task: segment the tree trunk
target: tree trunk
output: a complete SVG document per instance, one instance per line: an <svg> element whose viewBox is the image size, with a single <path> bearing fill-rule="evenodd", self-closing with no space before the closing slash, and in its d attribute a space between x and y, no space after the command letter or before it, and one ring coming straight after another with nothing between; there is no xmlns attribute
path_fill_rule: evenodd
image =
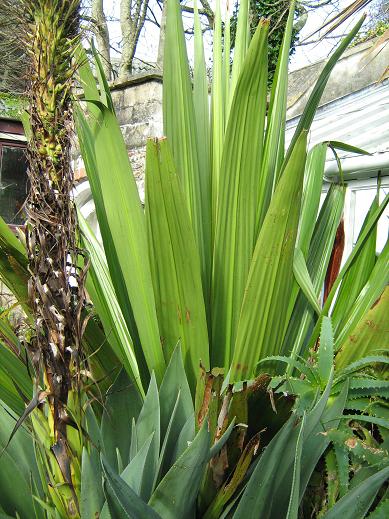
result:
<svg viewBox="0 0 389 519"><path fill-rule="evenodd" d="M166 26L167 4L167 0L164 0L163 5L161 17L160 30L158 49L157 63L157 67L163 72L164 50L165 42Z"/></svg>
<svg viewBox="0 0 389 519"><path fill-rule="evenodd" d="M92 0L92 8L91 13L94 26L94 32L96 37L97 47L101 58L103 69L107 79L110 80L112 76L112 68L110 56L110 44L108 27L103 8L103 0Z"/></svg>
<svg viewBox="0 0 389 519"><path fill-rule="evenodd" d="M120 19L123 44L119 75L119 79L125 80L133 73L133 62L137 45L141 31L144 25L148 6L148 0L121 0L120 7Z"/></svg>

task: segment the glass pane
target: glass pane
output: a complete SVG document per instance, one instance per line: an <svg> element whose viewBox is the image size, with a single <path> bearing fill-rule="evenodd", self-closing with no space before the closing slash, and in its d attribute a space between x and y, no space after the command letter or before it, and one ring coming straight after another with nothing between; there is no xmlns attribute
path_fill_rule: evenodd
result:
<svg viewBox="0 0 389 519"><path fill-rule="evenodd" d="M22 208L26 198L27 192L27 162L24 148L7 145L3 145L2 148L0 168L0 214L7 223L17 225L23 224L25 219Z"/></svg>

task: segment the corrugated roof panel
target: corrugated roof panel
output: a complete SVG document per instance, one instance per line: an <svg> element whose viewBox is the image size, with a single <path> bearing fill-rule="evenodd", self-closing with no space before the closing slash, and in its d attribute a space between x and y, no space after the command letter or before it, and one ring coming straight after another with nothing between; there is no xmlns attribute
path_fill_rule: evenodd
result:
<svg viewBox="0 0 389 519"><path fill-rule="evenodd" d="M311 130L309 142L311 147L316 144L328 140L337 140L362 148L372 153L374 157L363 157L363 161L366 165L366 171L371 175L378 158L381 165L386 164L389 169L389 79L384 82L375 85L332 102L319 108L314 119ZM286 130L286 141L288 145L299 121L299 117L287 121ZM335 162L333 155L329 153L327 160L327 169L332 169ZM356 156L347 152L340 152L339 156L344 160ZM353 167L351 161L348 166Z"/></svg>
<svg viewBox="0 0 389 519"><path fill-rule="evenodd" d="M389 150L389 127L381 128L382 124L389 120L389 81L355 93L326 105L319 107L312 125L310 143L312 145L325 140L333 139L346 141L350 144L354 144L354 140L358 139L360 143L364 142L369 151L373 152L378 149L383 150L383 144L385 150ZM295 118L287 121L286 132L286 138L289 143L300 118ZM369 135L369 129L376 132L374 136Z"/></svg>

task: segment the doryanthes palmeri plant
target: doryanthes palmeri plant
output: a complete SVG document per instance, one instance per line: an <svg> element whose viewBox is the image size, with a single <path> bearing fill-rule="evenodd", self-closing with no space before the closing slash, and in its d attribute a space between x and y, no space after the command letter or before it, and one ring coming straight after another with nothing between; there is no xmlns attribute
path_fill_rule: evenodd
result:
<svg viewBox="0 0 389 519"><path fill-rule="evenodd" d="M115 351L141 391L153 371L159 385L176 344L179 340L187 376L195 402L196 425L199 429L208 413L211 442L216 442L235 417L249 429L235 435L220 455L209 464L201 486L197 509L198 517L217 517L243 482L245 473L257 451L261 425L275 433L275 416L265 415L269 405L260 395L269 380L267 373L287 371L270 390L277 395L300 395L309 417L304 425L297 419L302 438L318 434L317 418L323 431L340 423L333 417L352 407L353 393L348 402L346 388L341 399L329 398L328 406L315 400L331 377L327 368L321 379L316 370L311 384L299 384L298 365L310 379L311 364L321 364L318 358L320 330L331 314L331 358L346 349L350 357L342 353L342 369L356 358L356 350L344 343L376 301L380 312L386 311L386 298L380 297L388 280L388 244L376 259L375 229L389 197L380 205L374 203L353 252L333 278L325 302L321 295L344 205L346 183L342 176L332 184L321 208L320 203L326 154L329 149L360 153L365 151L339 142L323 142L307 152L307 134L332 69L361 26L362 19L340 45L326 65L315 86L288 149L285 142L288 57L295 5L293 1L268 106L267 99L267 20L262 20L250 42L247 32L247 1L240 5L237 42L231 71L226 23L223 54L220 7L217 2L214 32L212 87L210 103L200 23L195 5L195 59L192 79L178 1L168 0L163 99L164 132L168 138L148 141L146 152L146 197L143 211L109 91L97 58L95 69L100 88L87 65L80 68L80 80L84 89L86 110L76 109L77 130L95 204L102 240L102 246L85 223L81 222L85 243L92 259L88 288L107 335L116 329ZM262 494L256 491L266 481L271 482L289 433L283 439L277 455L265 457L236 512L240 518L253 513L249 502L256 496L256 517L286 517L291 487L291 461L282 476L289 483L279 489L283 499L274 498L266 483ZM308 479L327 445L312 440L295 467L310 465L303 477ZM361 393L373 396L375 384L384 395L388 390L386 380L376 380L370 385L365 379ZM296 516L302 492L296 488L290 512ZM344 376L335 387L334 396L345 386ZM302 444L288 443L297 456ZM386 356L378 356L378 364L386 366ZM380 486L387 475L386 468L379 476ZM326 416L318 419L318 404ZM288 399L281 400L288 415ZM286 417L279 409L280 426ZM297 429L292 427L292 437L297 441ZM260 472L267 463L269 472ZM286 378L294 384L284 384Z"/></svg>
<svg viewBox="0 0 389 519"><path fill-rule="evenodd" d="M307 153L307 134L332 69L361 26L362 19L341 43L324 68L312 92L289 147L285 143L288 59L295 3L291 2L289 18L268 105L267 98L267 41L268 21L262 20L250 42L247 32L247 1L241 2L232 69L228 44L228 22L225 27L225 44L223 53L220 6L217 2L214 31L212 87L210 104L200 20L195 6L195 56L192 82L180 12L176 0L168 0L163 96L164 130L168 143L149 143L146 156L146 199L144 212L134 182L128 172L130 166L104 78L98 64L96 69L101 91L87 66L80 67L80 76L90 117L86 119L81 110L77 110L78 134L94 199L107 262L96 261L101 247L89 239L86 245L91 255L90 295L100 312L106 333L112 328L118 305L123 328L115 343L130 375L141 387L154 369L158 382L179 339L192 391L196 388L200 360L205 369L221 367L231 383L251 379L256 373L258 361L270 355L308 356L309 348L317 342L322 318L334 311L336 345L339 350L348 334L383 291L388 278L388 244L376 262L374 249L376 225L389 199L371 209L363 232L351 255L342 266L324 303L321 294L343 208L346 185L344 178L332 183L324 204L320 207L325 158L329 149L361 153L365 151L339 142L321 142ZM175 192L162 191L168 181L157 181L162 165L169 173L169 187ZM354 286L352 292L338 289L341 284ZM358 312L352 309L358 300ZM108 278L111 292L106 291Z"/></svg>
<svg viewBox="0 0 389 519"><path fill-rule="evenodd" d="M334 277L325 302L320 298L344 204L345 178L333 183L320 208L326 150L364 151L338 142L324 142L307 152L307 134L331 70L360 27L360 21L328 61L312 93L289 149L284 142L289 47L293 21L293 2L267 107L267 20L262 21L250 42L247 31L248 2L242 0L231 72L227 20L223 53L220 7L217 3L214 36L214 65L210 106L200 23L195 5L195 68L192 82L178 0L168 0L164 80L164 138L149 140L146 151L146 201L142 207L107 83L97 54L93 74L82 51L78 52L80 79L86 99L74 103L79 141L94 199L102 244L81 217L82 241L91 258L86 287L94 308L85 333L92 384L82 392L83 426L81 463L74 471L73 486L80 495L80 517L110 519L245 518L295 519L299 516L354 519L386 506L384 485L389 473L385 403L389 390L385 374L388 358L385 349L385 328L366 326L366 318L382 324L387 313L388 245L376 258L376 224L389 199L372 205L353 252ZM31 454L31 440L21 427L4 452L8 461L0 465L2 492L0 504L8 515L29 518L33 508L37 517L67 517L60 500L49 499L36 476L36 459ZM31 384L23 362L23 347L4 317L0 322L0 358L0 397L6 409L0 416L4 429L1 445L5 444ZM25 291L26 250L5 225L0 225L1 277L23 302ZM103 388L114 367L113 358L124 368L107 392ZM6 482L9 473L24 492L21 500ZM49 494L70 488L50 479ZM94 361L105 353L98 377L93 377ZM31 413L32 424L37 424L38 409ZM68 443L75 445L68 428Z"/></svg>
<svg viewBox="0 0 389 519"><path fill-rule="evenodd" d="M79 40L80 0L23 0L19 2L8 2L8 9L13 9L13 15L18 21L20 34L29 62L28 80L30 135L28 150L28 163L29 192L26 204L26 242L29 274L28 293L34 324L34 332L27 343L35 379L34 398L28 410L47 405L49 448L48 463L55 481L53 492L59 499L58 509L67 517L78 517L77 478L77 461L73 463L75 454L68 433L69 425L76 427L77 420L72 412L77 413L77 396L80 373L80 343L84 324L82 313L85 299L84 284L86 261L77 244L77 214L71 195L74 180L70 162L70 151L72 126L71 91L75 77L74 52ZM41 414L38 409L34 419L38 422Z"/></svg>

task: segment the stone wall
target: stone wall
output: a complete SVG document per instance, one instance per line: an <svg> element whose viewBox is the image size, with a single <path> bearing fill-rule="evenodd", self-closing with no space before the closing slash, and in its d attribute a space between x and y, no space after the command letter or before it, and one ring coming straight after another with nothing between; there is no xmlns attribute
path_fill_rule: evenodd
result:
<svg viewBox="0 0 389 519"><path fill-rule="evenodd" d="M148 138L163 136L162 103L162 76L157 72L149 72L142 74L134 75L130 80L120 83L115 81L111 85L111 93L117 116L122 132L142 201L144 200L144 179L145 157L145 146ZM85 170L81 159L78 155L74 161L75 177L79 181L85 177Z"/></svg>

